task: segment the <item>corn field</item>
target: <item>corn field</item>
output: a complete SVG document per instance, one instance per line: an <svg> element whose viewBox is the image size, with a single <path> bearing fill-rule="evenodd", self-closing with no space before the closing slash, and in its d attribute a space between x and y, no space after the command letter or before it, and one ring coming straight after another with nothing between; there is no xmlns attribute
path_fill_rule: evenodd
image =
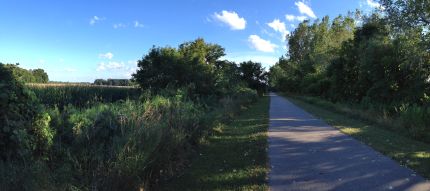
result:
<svg viewBox="0 0 430 191"><path fill-rule="evenodd" d="M27 85L35 94L42 104L46 106L51 107L58 106L56 107L62 108L70 104L77 107L86 107L91 106L98 102L107 103L114 102L120 100L133 99L138 98L141 92L139 88L128 86L107 86L84 84L63 83L43 84L29 83L25 85Z"/></svg>

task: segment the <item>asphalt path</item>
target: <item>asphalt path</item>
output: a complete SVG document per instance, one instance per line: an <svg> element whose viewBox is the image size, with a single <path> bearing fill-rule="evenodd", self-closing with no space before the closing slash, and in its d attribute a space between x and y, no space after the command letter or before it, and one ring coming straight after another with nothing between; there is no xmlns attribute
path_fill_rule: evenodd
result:
<svg viewBox="0 0 430 191"><path fill-rule="evenodd" d="M313 191L336 190L354 191L393 190L430 191L430 183L411 170L398 164L394 161L360 142L319 120L284 98L272 93L270 107L269 146L268 152L271 170L268 177L270 190L274 191L283 190Z"/></svg>

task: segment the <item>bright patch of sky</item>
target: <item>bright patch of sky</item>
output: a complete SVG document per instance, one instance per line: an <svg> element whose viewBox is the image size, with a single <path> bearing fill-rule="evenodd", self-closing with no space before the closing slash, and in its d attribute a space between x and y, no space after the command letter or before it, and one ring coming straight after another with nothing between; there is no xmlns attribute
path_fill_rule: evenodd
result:
<svg viewBox="0 0 430 191"><path fill-rule="evenodd" d="M367 10L381 7L376 0L330 0L330 4L325 0L267 0L263 1L255 0L184 0L180 1L172 0L154 0L142 1L136 0L88 1L84 0L66 1L57 1L43 0L37 1L25 0L3 1L0 7L0 62L7 63L20 63L20 66L28 69L39 68L46 70L52 81L86 81L91 82L97 78L130 78L137 68L136 61L142 58L152 46L170 46L175 47L181 43L201 37L211 43L216 43L226 48L227 55L223 58L238 62L250 60L260 62L267 68L276 63L279 57L286 54L285 35L291 33L298 23L306 19L314 20L329 14L331 18L359 8Z"/></svg>

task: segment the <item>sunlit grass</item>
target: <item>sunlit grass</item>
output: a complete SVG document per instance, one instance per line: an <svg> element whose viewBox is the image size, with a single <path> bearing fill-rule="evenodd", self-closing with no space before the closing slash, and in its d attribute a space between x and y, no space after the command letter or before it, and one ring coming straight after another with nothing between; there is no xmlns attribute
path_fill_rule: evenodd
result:
<svg viewBox="0 0 430 191"><path fill-rule="evenodd" d="M397 161L400 165L409 167L417 172L421 175L427 178L430 178L430 144L414 140L397 132L391 131L386 128L381 127L375 124L353 118L345 114L332 112L333 110L327 107L308 103L302 100L289 97L288 99L315 116L321 118L334 127L339 129L340 131L353 137L370 146L376 150L388 156Z"/></svg>
<svg viewBox="0 0 430 191"><path fill-rule="evenodd" d="M183 175L175 178L161 185L160 190L268 190L266 176L268 171L267 164L267 138L269 97L265 97L260 99L257 103L246 110L231 123L227 125L217 125L213 130L213 135L209 137L207 141L196 153L190 167L186 169Z"/></svg>

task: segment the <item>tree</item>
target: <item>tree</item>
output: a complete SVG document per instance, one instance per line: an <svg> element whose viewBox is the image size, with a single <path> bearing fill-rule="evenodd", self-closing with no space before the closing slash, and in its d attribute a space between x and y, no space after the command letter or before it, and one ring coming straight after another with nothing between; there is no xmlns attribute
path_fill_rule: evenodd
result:
<svg viewBox="0 0 430 191"><path fill-rule="evenodd" d="M21 81L25 83L47 83L49 80L48 74L42 69L39 69L29 70L19 67L19 66L18 62L17 64L5 64L4 67L6 67L10 69L16 79Z"/></svg>
<svg viewBox="0 0 430 191"><path fill-rule="evenodd" d="M247 85L241 80L240 71L240 70L236 63L225 60L221 60L223 61L217 61L215 65L215 84L216 94L220 96L225 95L230 95L234 94L237 89Z"/></svg>
<svg viewBox="0 0 430 191"><path fill-rule="evenodd" d="M93 84L96 85L106 85L107 83L107 81L103 79L96 79Z"/></svg>
<svg viewBox="0 0 430 191"><path fill-rule="evenodd" d="M388 13L388 19L394 24L401 29L405 27L414 27L419 26L427 28L430 24L430 3L426 0L380 0L381 5L383 6L386 13Z"/></svg>
<svg viewBox="0 0 430 191"><path fill-rule="evenodd" d="M267 83L267 73L260 63L253 62L251 61L246 61L248 62L244 62L240 63L239 69L241 74L242 80L247 83L249 88L257 90L260 94L264 93L266 91Z"/></svg>
<svg viewBox="0 0 430 191"><path fill-rule="evenodd" d="M277 79L283 81L283 83L278 83L278 89L287 90L291 92L296 92L309 93L317 95L326 93L330 87L330 82L326 75L328 66L337 58L343 42L344 42L352 38L355 30L355 22L350 13L348 16L338 16L331 23L328 16L324 17L321 21L318 20L311 24L307 21L302 22L288 37L288 48L287 59L281 58L279 62L279 67L283 69L286 73L286 77Z"/></svg>
<svg viewBox="0 0 430 191"><path fill-rule="evenodd" d="M35 82L38 83L47 83L49 80L48 74L42 69L36 69L34 70L30 70L35 79Z"/></svg>
<svg viewBox="0 0 430 191"><path fill-rule="evenodd" d="M179 85L184 82L183 76L181 76L181 73L185 73L185 69L180 63L181 56L176 49L168 47L162 48L157 48L153 47L142 59L138 61L138 65L139 69L137 71L133 76L134 80L144 89L151 89L155 91L161 90L166 87L170 84Z"/></svg>
<svg viewBox="0 0 430 191"><path fill-rule="evenodd" d="M159 48L153 47L142 59L138 61L138 71L133 75L133 79L144 89L150 89L154 91L158 91L167 87L179 87L188 86L192 88L195 93L202 95L213 94L215 91L215 69L217 61L224 55L225 55L224 50L221 46L214 44L206 43L203 39L199 38L194 41L183 43L177 49L169 47Z"/></svg>

